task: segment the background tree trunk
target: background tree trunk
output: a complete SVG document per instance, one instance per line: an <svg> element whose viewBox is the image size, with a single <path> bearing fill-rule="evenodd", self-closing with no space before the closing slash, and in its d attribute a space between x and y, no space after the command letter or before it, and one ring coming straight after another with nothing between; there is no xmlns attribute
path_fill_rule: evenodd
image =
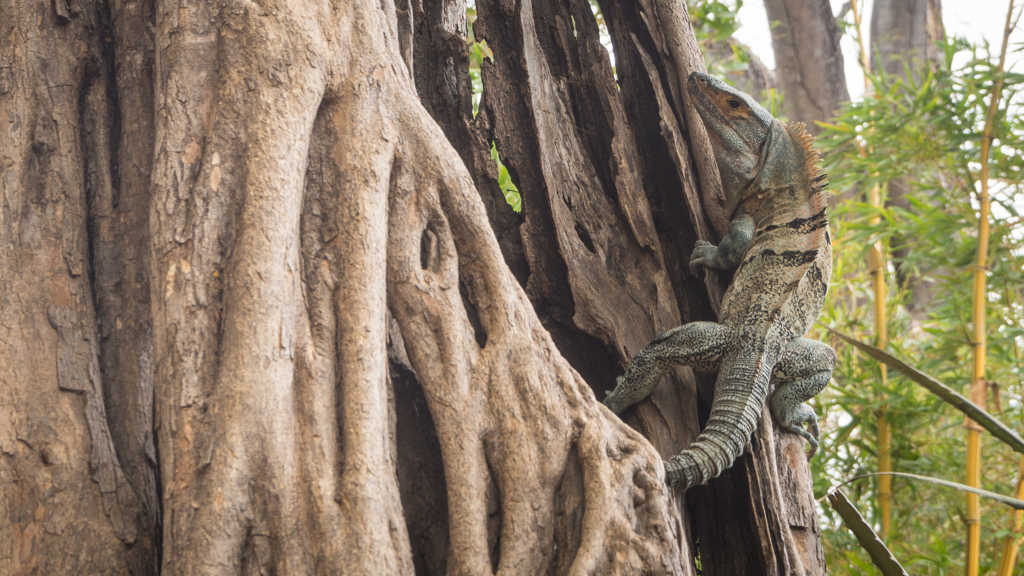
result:
<svg viewBox="0 0 1024 576"><path fill-rule="evenodd" d="M713 73L720 65L736 58L736 51L746 54L747 66L744 70L727 72L726 80L739 89L751 95L759 102L765 102L769 97L768 91L779 89L774 71L768 68L758 55L754 54L749 46L744 45L731 35L724 40L710 42L705 49L705 59Z"/></svg>
<svg viewBox="0 0 1024 576"><path fill-rule="evenodd" d="M907 71L914 75L922 73L943 59L936 42L944 38L944 30L941 14L941 0L877 0L873 6L870 33L873 63L889 77L904 78ZM930 284L915 277L903 266L896 265L897 282L912 289L907 307L912 316L918 319L923 318L936 292ZM887 203L908 210L911 206L905 196L910 193L909 185L903 179L894 179L887 183ZM897 238L892 254L899 262L907 257L910 250L903 239Z"/></svg>
<svg viewBox="0 0 1024 576"><path fill-rule="evenodd" d="M870 33L872 52L871 56L886 74L896 76L904 76L905 66L912 71L919 71L940 60L942 56L936 42L945 37L941 14L941 0L876 0L873 6Z"/></svg>
<svg viewBox="0 0 1024 576"><path fill-rule="evenodd" d="M466 65L465 5L452 1L268 3L161 1L72 6L62 0L29 8L10 0L1 2L0 71L0 266L0 381L0 513L15 521L0 527L0 573L21 574L380 574L692 574L699 553L703 574L824 574L824 565L801 441L777 430L766 411L749 451L722 478L682 496L666 490L661 459L693 441L710 406L711 383L679 369L623 422L596 403L648 339L685 321L712 319L726 279L692 277L685 264L696 239L716 240L728 220L708 142L682 88L687 73L704 68L683 5L665 0L601 4L617 52L615 78L588 1L540 0L515 4L479 0L476 33L495 53L484 65L481 113L472 117ZM505 205L488 151L493 140L524 196L521 215Z"/></svg>
<svg viewBox="0 0 1024 576"><path fill-rule="evenodd" d="M764 0L769 21L772 25L772 40L776 64L776 76L783 92L782 113L791 120L805 122L810 133L817 134L819 129L813 122L831 119L842 103L849 100L843 59L839 44L841 34L831 10L829 0Z"/></svg>

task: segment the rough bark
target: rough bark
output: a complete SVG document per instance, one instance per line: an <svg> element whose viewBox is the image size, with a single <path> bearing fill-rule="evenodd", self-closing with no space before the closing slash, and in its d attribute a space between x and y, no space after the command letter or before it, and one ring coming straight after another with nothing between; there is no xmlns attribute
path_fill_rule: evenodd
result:
<svg viewBox="0 0 1024 576"><path fill-rule="evenodd" d="M31 6L0 0L0 83L0 439L0 532L0 574L693 574L698 539L704 574L729 574L728 549L754 550L740 565L749 574L823 574L813 509L791 504L810 494L805 461L777 457L777 444L801 444L764 417L749 451L727 476L686 498L667 491L661 459L695 439L710 395L686 368L676 372L622 422L595 401L649 338L684 321L711 319L727 278L693 277L685 265L696 239L715 241L727 221L710 147L681 87L688 71L704 69L683 5L663 0L602 5L617 49L617 82L585 0L478 1L477 33L496 53L483 69L485 92L479 116L472 118L466 69L464 4L450 0L313 2L309 3L164 0L74 6L62 0ZM490 142L495 141L523 195L523 214L511 213L494 181Z"/></svg>
<svg viewBox="0 0 1024 576"><path fill-rule="evenodd" d="M804 122L809 132L816 135L819 129L813 122L831 119L841 103L849 100L842 55L839 44L841 36L828 0L765 0L765 7L772 30L772 40L776 63L776 75L783 92L782 113L791 120Z"/></svg>
<svg viewBox="0 0 1024 576"><path fill-rule="evenodd" d="M705 56L710 68L717 63L723 63L736 58L735 49L744 51L748 59L748 64L745 70L730 72L726 75L726 80L737 88L749 94L762 103L766 101L768 90L778 90L778 85L774 71L770 70L758 56L752 53L750 47L741 43L732 36L727 39L710 43L706 49Z"/></svg>
<svg viewBox="0 0 1024 576"><path fill-rule="evenodd" d="M151 417L145 394L148 365L145 353L146 317L138 315L137 287L128 286L120 303L111 303L109 286L121 265L145 275L144 244L114 248L92 243L93 233L111 226L133 228L137 220L110 222L120 208L114 203L120 135L113 129L112 96L106 12L96 4L0 2L0 509L0 574L150 573L155 563L157 507L153 470L146 454L148 436L142 429L130 436L110 424L113 419L130 427ZM130 332L141 339L118 359L109 351L108 340ZM102 371L118 361L127 365L111 388L106 388ZM131 188L123 203L132 204L139 189ZM119 397L119 384L132 389L130 397ZM124 313L112 313L111 307L121 305Z"/></svg>
<svg viewBox="0 0 1024 576"><path fill-rule="evenodd" d="M650 276L647 285L660 283L659 267L664 266L684 321L713 318L706 295L691 292L699 283L685 267L695 237L714 236L697 178L686 159L697 156L688 145L701 135L689 133L678 78L703 65L692 57L697 44L678 52L689 68L676 66L668 39L672 27L650 28L646 22L663 22L670 17L653 4L608 3L601 6L615 45L621 100L613 97L610 65L586 66L589 54L599 53L596 30L584 5L536 2L519 6L519 12L494 12L490 2L479 2L476 36L487 40L495 55L494 68L484 68L484 100L493 117L510 119L495 124L495 134L503 160L514 172L524 197L524 242L559 246L558 253L540 252L547 261L532 261L527 291L537 310L549 313L545 321L561 350L578 350L580 341L606 358L618 358L618 365L591 375L601 357L567 355L599 393L606 391L636 350L661 330L657 323L636 315L616 292L629 293L632 281L622 286L621 271ZM744 466L763 470L752 482L754 494L736 506L746 512L722 521L721 539L700 537L701 552L749 547L767 551L746 564L747 573L824 573L809 481L783 497L773 453L758 450ZM656 390L655 397L626 417L667 457L690 443L697 433L692 374L685 370ZM641 221L643 206L634 203L629 173L615 167L622 157L636 159L657 236L653 274L636 256L617 260L619 252L642 239L627 223ZM717 483L705 500L712 509L737 498L728 485ZM786 445L798 451L801 470L783 473L808 476L801 443L784 434ZM517 48L533 41L540 45L536 58L520 58ZM548 158L570 158L571 172L545 162ZM620 326L638 326L643 336L633 340ZM495 30L496 23L529 22L520 28ZM594 141L619 143L611 155ZM731 571L704 563L703 570L725 574ZM711 281L710 297L720 295L721 286ZM567 272L538 277L537 271L562 270ZM616 178L601 177L610 166ZM764 557L778 558L778 562L762 563ZM572 313L572 324L561 320ZM537 127L532 134L523 126Z"/></svg>

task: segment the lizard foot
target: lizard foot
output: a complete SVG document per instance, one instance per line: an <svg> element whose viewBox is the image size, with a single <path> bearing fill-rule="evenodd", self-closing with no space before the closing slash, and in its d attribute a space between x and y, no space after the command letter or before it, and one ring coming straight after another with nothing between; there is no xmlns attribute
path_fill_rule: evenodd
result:
<svg viewBox="0 0 1024 576"><path fill-rule="evenodd" d="M784 426L789 430L803 437L810 445L810 450L807 454L808 461L813 458L819 445L818 437L819 431L816 419L806 421L807 429L803 428L802 422Z"/></svg>
<svg viewBox="0 0 1024 576"><path fill-rule="evenodd" d="M616 393L620 391L623 385L624 377L619 375L616 379L616 386L614 390L605 390L605 398L602 403L616 414L620 413L625 407L620 406L621 402Z"/></svg>
<svg viewBox="0 0 1024 576"><path fill-rule="evenodd" d="M702 240L698 240L691 255L689 267L693 274L697 274L697 267L701 265L707 267L711 267L713 261L718 252L718 248L708 242Z"/></svg>
<svg viewBox="0 0 1024 576"><path fill-rule="evenodd" d="M818 445L819 429L816 415L813 410L809 405L802 403L785 411L785 416L779 419L780 424L786 429L803 437L810 444L811 448L808 454L808 459L812 458L816 452ZM782 412L781 407L773 405L773 410L777 413Z"/></svg>

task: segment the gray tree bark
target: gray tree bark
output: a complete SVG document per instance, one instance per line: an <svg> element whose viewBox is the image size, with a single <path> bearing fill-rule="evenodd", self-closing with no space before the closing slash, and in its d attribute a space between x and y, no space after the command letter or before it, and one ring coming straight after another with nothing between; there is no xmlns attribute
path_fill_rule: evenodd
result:
<svg viewBox="0 0 1024 576"><path fill-rule="evenodd" d="M936 43L944 37L941 9L941 0L876 0L873 6L870 33L872 52L871 57L876 65L888 75L903 77L906 68L913 72L922 70L938 61L942 56Z"/></svg>
<svg viewBox="0 0 1024 576"><path fill-rule="evenodd" d="M661 459L695 439L711 398L687 368L679 370L621 422L596 401L648 339L687 320L711 319L726 279L694 278L684 264L696 239L714 240L726 220L709 143L681 88L688 72L704 68L683 5L665 0L603 4L619 57L614 77L588 1L541 0L516 4L479 0L477 33L496 53L483 67L485 91L480 116L470 114L462 3L445 0L399 3L359 0L313 3L166 0L80 4L1 1L0 96L0 515L0 574L691 574L699 553L704 574L824 574L804 459L785 456L792 435L779 432L766 412L749 452L723 478L686 496L665 487ZM504 205L487 150L494 140L523 194L522 215Z"/></svg>
<svg viewBox="0 0 1024 576"><path fill-rule="evenodd" d="M842 102L849 101L842 55L839 44L841 36L828 0L765 0L765 8L772 27L772 38L776 64L776 76L783 92L782 112L791 120L805 122L810 133L817 134L818 128L813 122L831 119Z"/></svg>
<svg viewBox="0 0 1024 576"><path fill-rule="evenodd" d="M726 79L737 88L749 94L762 103L768 96L768 90L778 90L778 84L773 70L769 69L757 55L752 53L751 48L737 41L733 36L724 40L709 43L705 48L705 57L709 66L713 70L715 65L729 61L735 57L734 48L744 51L748 59L748 64L745 70L729 73Z"/></svg>
<svg viewBox="0 0 1024 576"><path fill-rule="evenodd" d="M886 75L895 78L906 78L906 72L916 77L938 63L943 56L939 50L937 42L945 37L941 13L941 0L877 0L873 8L871 24L871 43L874 62ZM910 249L905 243L905 239L895 238L892 253L897 260L897 279L900 284L911 289L911 296L906 306L913 317L922 319L935 295L935 291L927 281L911 274L898 262L909 255ZM907 210L911 206L905 195L910 193L909 185L902 179L894 179L887 183L887 203Z"/></svg>

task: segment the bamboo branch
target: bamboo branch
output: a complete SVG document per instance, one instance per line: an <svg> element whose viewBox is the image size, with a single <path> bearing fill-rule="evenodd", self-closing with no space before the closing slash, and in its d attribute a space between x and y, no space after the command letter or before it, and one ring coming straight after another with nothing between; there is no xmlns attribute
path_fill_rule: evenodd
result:
<svg viewBox="0 0 1024 576"><path fill-rule="evenodd" d="M904 569L841 490L835 488L827 494L828 500L833 509L842 517L845 524L855 536L863 549L868 553L873 563L877 566L884 576L908 576Z"/></svg>
<svg viewBox="0 0 1024 576"><path fill-rule="evenodd" d="M984 497L1008 506L1016 510L1024 510L1024 500L969 486L959 483L942 479L910 473L896 472L889 472L884 475L908 478L951 488L978 496ZM882 475L879 473L868 473L849 479L834 488L839 488L858 480Z"/></svg>
<svg viewBox="0 0 1024 576"><path fill-rule="evenodd" d="M862 19L859 4L857 0L851 0L850 7L854 17L861 59L861 63L865 76L865 88L867 88L869 83L868 76L871 68L864 40L864 36L862 30Z"/></svg>
<svg viewBox="0 0 1024 576"><path fill-rule="evenodd" d="M1016 452L1024 454L1024 439L1013 430L979 406L937 380L879 349L850 337L833 329L825 327L842 340L856 347L920 385L973 420L978 425L1006 444Z"/></svg>

